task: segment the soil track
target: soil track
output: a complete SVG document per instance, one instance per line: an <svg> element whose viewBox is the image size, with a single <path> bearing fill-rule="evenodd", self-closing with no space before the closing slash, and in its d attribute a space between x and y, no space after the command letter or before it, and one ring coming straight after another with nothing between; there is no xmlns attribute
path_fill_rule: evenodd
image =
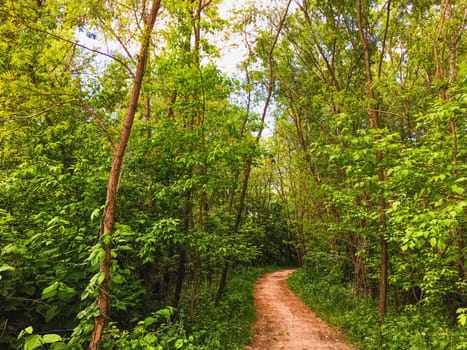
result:
<svg viewBox="0 0 467 350"><path fill-rule="evenodd" d="M257 317L257 321L253 329L254 335L253 343L247 350L304 350L357 350L344 342L342 334L325 323L289 290L287 284L287 277L296 270L283 270L267 274L258 280L254 291Z"/></svg>

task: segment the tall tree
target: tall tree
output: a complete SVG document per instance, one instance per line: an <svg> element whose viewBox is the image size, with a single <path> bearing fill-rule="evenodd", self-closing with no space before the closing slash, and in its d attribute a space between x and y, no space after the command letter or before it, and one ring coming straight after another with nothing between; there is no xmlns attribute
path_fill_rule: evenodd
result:
<svg viewBox="0 0 467 350"><path fill-rule="evenodd" d="M362 0L356 0L356 6L357 24L361 47L362 48L366 79L364 90L366 101L368 105L368 112L370 128L373 129L375 137L375 144L379 141L380 115L379 116L380 99L375 90L374 86L375 82L372 64L373 58L370 40L370 29L368 25L370 22L370 7L369 3L362 4ZM379 311L381 319L386 314L387 306L388 274L389 255L388 254L388 245L386 235L387 231L386 216L386 200L382 191L380 191L378 202L379 207L380 235L380 273L379 296ZM391 0L387 0L386 5L386 18L383 30L383 34L380 44L380 54L377 62L376 73L376 81L381 79L383 62L385 54L387 34L389 29L391 5ZM375 150L375 165L380 188L383 188L385 179L385 171L383 167L383 155L382 150Z"/></svg>
<svg viewBox="0 0 467 350"><path fill-rule="evenodd" d="M123 159L130 135L137 108L149 53L152 33L160 7L161 0L153 0L145 21L134 79L127 110L123 126L118 145L115 151L109 176L103 222L103 231L100 238L102 242L105 255L100 265L99 270L103 277L98 289L98 294L96 302L100 314L94 318L94 328L89 348L93 350L99 349L101 338L109 317L110 303L110 274L111 268L112 236L115 217L115 211L117 200L117 191Z"/></svg>
<svg viewBox="0 0 467 350"><path fill-rule="evenodd" d="M265 123L271 101L276 79L275 77L274 60L274 51L277 45L285 22L289 13L289 9L291 4L291 0L289 0L286 4L284 11L272 35L267 51L265 61L267 76L266 94L263 108L260 119L260 125L256 137L256 144L259 144L265 127ZM241 220L244 210L245 202L252 166L253 159L247 158L245 163L245 167L243 171L243 179L234 221L231 230L231 235L233 236L237 235L240 227ZM215 299L216 304L219 303L226 287L226 283L229 266L229 262L226 260L223 267Z"/></svg>

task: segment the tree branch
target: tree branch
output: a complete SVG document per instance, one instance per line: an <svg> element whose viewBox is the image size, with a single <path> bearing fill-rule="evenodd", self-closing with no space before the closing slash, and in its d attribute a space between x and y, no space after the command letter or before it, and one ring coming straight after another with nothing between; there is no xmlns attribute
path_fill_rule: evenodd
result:
<svg viewBox="0 0 467 350"><path fill-rule="evenodd" d="M377 75L378 79L381 77L382 71L382 65L384 60L384 56L386 47L387 38L389 27L390 18L391 4L391 0L388 0L386 4L387 8L386 9L386 19L384 32L383 36L382 43L381 53L378 65L378 71Z"/></svg>
<svg viewBox="0 0 467 350"><path fill-rule="evenodd" d="M115 153L116 148L114 143L108 130L102 120L94 109L85 103L82 99L78 99L78 105L85 111L90 114L92 118L96 121L98 126L101 130L105 132L106 136L111 148L113 153Z"/></svg>
<svg viewBox="0 0 467 350"><path fill-rule="evenodd" d="M121 59L116 56L106 53L97 49L91 48L76 41L71 40L63 37L56 34L43 29L32 26L25 22L20 19L24 26L34 31L40 32L50 36L58 40L66 42L70 44L84 49L91 52L107 57L117 62L123 66L131 76L134 80L135 75L128 65Z"/></svg>

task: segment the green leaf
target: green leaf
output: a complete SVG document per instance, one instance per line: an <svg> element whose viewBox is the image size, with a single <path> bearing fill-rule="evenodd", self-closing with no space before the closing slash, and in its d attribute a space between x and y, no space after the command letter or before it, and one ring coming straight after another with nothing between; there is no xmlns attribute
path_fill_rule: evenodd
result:
<svg viewBox="0 0 467 350"><path fill-rule="evenodd" d="M148 317L144 319L144 325L147 327L151 325L156 322L157 322L157 319L153 317Z"/></svg>
<svg viewBox="0 0 467 350"><path fill-rule="evenodd" d="M117 273L113 273L111 277L112 282L116 284L121 284L125 282L125 279L122 275Z"/></svg>
<svg viewBox="0 0 467 350"><path fill-rule="evenodd" d="M44 344L48 344L58 342L63 340L61 336L56 334L46 334L42 336L42 341Z"/></svg>
<svg viewBox="0 0 467 350"><path fill-rule="evenodd" d="M53 305L53 306L49 308L46 312L45 316L45 320L46 322L50 322L50 320L51 320L60 313L60 309L57 306Z"/></svg>
<svg viewBox="0 0 467 350"><path fill-rule="evenodd" d="M12 243L7 245L2 249L1 254L4 255L9 254L20 253L21 251L21 249L16 245Z"/></svg>
<svg viewBox="0 0 467 350"><path fill-rule="evenodd" d="M43 290L42 293L41 298L44 299L48 299L52 297L57 295L59 284L60 283L56 281L50 285Z"/></svg>
<svg viewBox="0 0 467 350"><path fill-rule="evenodd" d="M131 251L134 249L130 246L126 245L121 245L123 246L119 246L115 248L115 250L122 251Z"/></svg>
<svg viewBox="0 0 467 350"><path fill-rule="evenodd" d="M458 318L457 316L458 322L463 327L467 325L467 308L460 308L457 310Z"/></svg>
<svg viewBox="0 0 467 350"><path fill-rule="evenodd" d="M28 327L22 330L21 331L19 334L17 339L20 339L23 335L28 334L32 334L33 332L33 328L32 326L28 326Z"/></svg>
<svg viewBox="0 0 467 350"><path fill-rule="evenodd" d="M42 346L41 336L39 335L32 335L28 337L25 339L24 350L33 350Z"/></svg>
<svg viewBox="0 0 467 350"><path fill-rule="evenodd" d="M103 272L99 272L92 277L94 278L95 276L95 283L97 286L102 285L100 284L104 281L105 277L104 273Z"/></svg>
<svg viewBox="0 0 467 350"><path fill-rule="evenodd" d="M9 271L14 271L15 269L15 268L9 265L5 264L4 264L0 266L0 272Z"/></svg>
<svg viewBox="0 0 467 350"><path fill-rule="evenodd" d="M149 350L150 349L159 349L159 347L157 347L157 348L152 345L154 345L157 343L157 336L151 333L147 334L143 337L144 341L147 345L151 345L150 347L144 347Z"/></svg>
<svg viewBox="0 0 467 350"><path fill-rule="evenodd" d="M447 246L445 242L441 241L440 240L437 244L437 245L439 249L444 251L445 250Z"/></svg>
<svg viewBox="0 0 467 350"><path fill-rule="evenodd" d="M167 320L171 319L169 318L173 315L174 309L171 307L166 307L168 308L161 309L156 312L156 316L157 315L164 317Z"/></svg>
<svg viewBox="0 0 467 350"><path fill-rule="evenodd" d="M175 347L175 349L180 349L182 348L184 344L184 340L182 339L177 339L174 345Z"/></svg>
<svg viewBox="0 0 467 350"><path fill-rule="evenodd" d="M100 243L97 243L91 250L91 252L88 258L90 262L92 268L98 268L102 260L104 259L105 255L105 251Z"/></svg>
<svg viewBox="0 0 467 350"><path fill-rule="evenodd" d="M102 234L101 240L104 246L107 246L112 244L112 236L109 234L104 234L103 236Z"/></svg>
<svg viewBox="0 0 467 350"><path fill-rule="evenodd" d="M450 188L452 192L453 192L457 194L462 195L464 192L464 188L460 187L455 184L452 184Z"/></svg>
<svg viewBox="0 0 467 350"><path fill-rule="evenodd" d="M64 300L67 300L71 298L75 293L76 292L74 288L67 286L65 283L61 282L59 284L58 293L58 297L59 297Z"/></svg>
<svg viewBox="0 0 467 350"><path fill-rule="evenodd" d="M95 208L91 214L90 218L91 222L93 222L95 218L99 216L101 210L100 208L96 208L96 210Z"/></svg>

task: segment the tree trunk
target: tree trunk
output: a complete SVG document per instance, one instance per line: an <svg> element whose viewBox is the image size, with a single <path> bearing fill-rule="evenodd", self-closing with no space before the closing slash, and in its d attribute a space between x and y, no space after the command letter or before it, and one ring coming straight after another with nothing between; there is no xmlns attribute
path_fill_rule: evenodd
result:
<svg viewBox="0 0 467 350"><path fill-rule="evenodd" d="M177 308L179 304L181 296L186 269L186 250L182 249L180 253L178 266L177 271L176 283L175 288L174 296L172 306L175 308Z"/></svg>
<svg viewBox="0 0 467 350"><path fill-rule="evenodd" d="M370 45L368 37L368 29L366 25L368 22L368 11L363 19L362 0L356 0L356 6L358 33L364 57L366 80L364 91L365 97L369 105L368 109L368 113L370 128L375 130L379 129L379 99L373 87L374 81L373 81ZM388 253L388 246L385 234L387 228L386 221L386 201L382 193L378 203L380 220L379 224L380 238L380 270L379 293L379 301L378 305L380 320L381 323L387 311L388 273L389 256ZM378 64L378 78L380 78L382 71L382 64L384 57L385 45L389 24L391 0L387 1L387 13L386 24L380 57ZM383 155L381 151L375 150L376 165L376 169L378 180L381 185L385 180L385 174L382 165ZM377 142L379 137L375 136Z"/></svg>
<svg viewBox="0 0 467 350"><path fill-rule="evenodd" d="M289 11L291 0L288 0L285 11L281 19L272 42L269 48L267 65L268 69L268 82L267 93L265 102L262 113L260 127L256 139L256 143L258 144L261 138L269 105L270 104L274 87L273 53L278 41L281 32ZM243 182L238 206L234 224L231 233L232 235L236 235L240 226L241 218L243 212L246 195L248 188L249 179L251 171L252 159L247 159L245 164ZM229 266L229 262L225 261L222 271L220 280L215 299L216 306L219 303L223 294L225 289Z"/></svg>
<svg viewBox="0 0 467 350"><path fill-rule="evenodd" d="M216 294L215 301L215 305L218 306L222 298L223 293L224 293L227 282L227 277L230 265L229 260L225 259L221 274L221 276Z"/></svg>
<svg viewBox="0 0 467 350"><path fill-rule="evenodd" d="M192 259L192 287L191 292L190 309L189 313L190 317L190 321L193 321L195 317L195 311L198 295L199 280L200 274L200 270L199 266L200 266L199 258L198 254L194 253Z"/></svg>
<svg viewBox="0 0 467 350"><path fill-rule="evenodd" d="M104 220L103 231L100 238L105 251L105 257L101 263L99 271L104 278L98 289L98 294L96 301L99 313L94 320L94 327L91 340L89 346L89 350L95 350L99 349L103 332L109 319L110 303L110 280L111 258L111 239L109 239L113 232L114 220L117 196L117 191L123 159L130 135L136 111L143 79L146 69L146 65L150 43L151 34L160 6L160 0L154 0L146 24L143 35L144 35L139 54L134 81L130 96L129 104L124 121L124 124L117 148L115 151L107 187L106 204L104 215Z"/></svg>
<svg viewBox="0 0 467 350"><path fill-rule="evenodd" d="M445 83L448 82L450 86L457 77L458 71L456 63L457 52L460 40L465 30L465 21L467 14L465 11L462 21L460 21L458 28L454 27L450 28L448 23L453 20L453 5L450 0L443 0L441 5L440 20L435 39L434 44L433 58L435 63L435 78L442 86L439 93L441 98L447 102L451 97ZM464 247L464 229L460 224L453 232L459 254L459 258L456 264L458 271L460 280L465 279L465 258L463 253ZM449 118L449 127L452 139L452 162L454 166L458 163L458 132L455 120ZM458 170L454 168L450 173L455 177ZM446 77L446 68L449 73ZM451 33L450 30L456 30ZM448 53L444 52L448 49Z"/></svg>

